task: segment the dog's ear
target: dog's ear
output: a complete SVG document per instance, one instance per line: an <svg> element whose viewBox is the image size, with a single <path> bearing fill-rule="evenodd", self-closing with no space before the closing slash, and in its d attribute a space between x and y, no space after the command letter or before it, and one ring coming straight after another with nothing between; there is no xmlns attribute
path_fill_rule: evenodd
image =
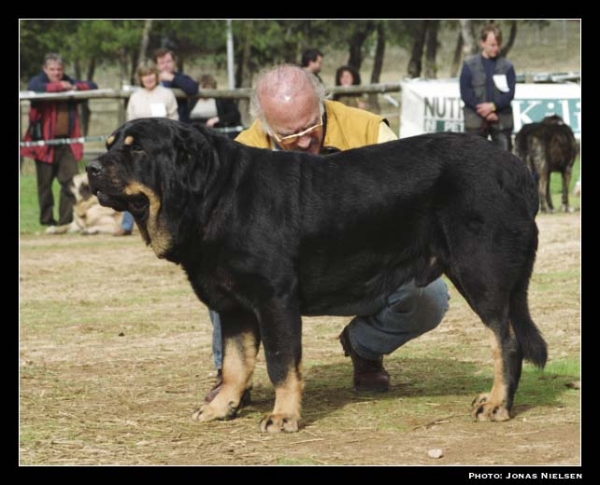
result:
<svg viewBox="0 0 600 485"><path fill-rule="evenodd" d="M187 189L194 194L201 196L205 191L210 174L216 169L215 165L218 161L218 155L215 149L214 141L207 133L198 131L198 129L186 126L185 128L178 131L176 145L177 146L176 161L176 166L179 173L179 180L185 180L187 184Z"/></svg>
<svg viewBox="0 0 600 485"><path fill-rule="evenodd" d="M157 154L160 174L157 180L163 207L166 212L177 216L168 219L173 221L185 219L184 214L188 212L197 214L202 203L207 176L213 155L210 145L195 128L181 124L177 124L171 129L170 140L163 142L168 144L169 149L161 149Z"/></svg>

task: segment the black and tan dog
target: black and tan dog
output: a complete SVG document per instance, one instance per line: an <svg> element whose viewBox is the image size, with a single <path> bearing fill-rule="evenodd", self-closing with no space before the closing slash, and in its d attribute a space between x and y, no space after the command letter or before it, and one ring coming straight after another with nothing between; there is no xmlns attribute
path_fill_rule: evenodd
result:
<svg viewBox="0 0 600 485"><path fill-rule="evenodd" d="M142 236L158 257L182 265L198 298L220 314L224 341L223 386L216 398L193 415L202 421L235 417L242 395L250 383L260 342L264 347L268 373L276 394L274 410L261 421L261 431L298 431L303 383L301 364L302 315L335 315L352 304L368 302L387 294L411 278L423 286L445 273L491 332L495 374L491 392L476 397L471 410L476 420L509 420L524 358L543 368L547 357L546 345L528 311L527 291L537 248L538 230L534 219L538 208L537 192L530 173L518 158L475 136L453 133L430 134L347 151L324 157L294 152L275 152L247 147L204 129L200 131L168 119L141 119L123 124L107 141L107 152L86 166L91 186L101 203L119 210L129 210L134 216Z"/></svg>
<svg viewBox="0 0 600 485"><path fill-rule="evenodd" d="M569 204L569 188L572 170L578 150L576 140L572 130L558 114L545 117L541 122L530 123L522 126L515 139L515 152L528 166L538 180L538 187L541 212L552 212L554 208L550 192L550 178L553 171L561 174L562 183L561 210L569 212L573 211Z"/></svg>

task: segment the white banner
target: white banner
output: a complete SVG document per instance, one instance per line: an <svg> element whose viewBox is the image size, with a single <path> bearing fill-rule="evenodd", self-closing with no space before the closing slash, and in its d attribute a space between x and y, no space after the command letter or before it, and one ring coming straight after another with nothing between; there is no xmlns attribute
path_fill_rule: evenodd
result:
<svg viewBox="0 0 600 485"><path fill-rule="evenodd" d="M410 80L401 82L402 98L400 136L405 137L431 132L450 131L464 131L463 113L458 78L447 80ZM580 138L581 106L581 86L577 84L525 84L517 83L515 93L515 97L512 102L514 121L514 133L518 132L523 124L540 121L547 115L558 114L573 130L576 137Z"/></svg>

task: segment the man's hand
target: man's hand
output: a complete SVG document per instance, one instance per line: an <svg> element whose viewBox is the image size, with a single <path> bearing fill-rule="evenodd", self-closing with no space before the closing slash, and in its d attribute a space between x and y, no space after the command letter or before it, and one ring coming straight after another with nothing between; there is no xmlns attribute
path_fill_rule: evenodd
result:
<svg viewBox="0 0 600 485"><path fill-rule="evenodd" d="M496 114L494 113L495 111L495 106L493 103L489 103L485 102L487 103L481 103L476 106L476 110L479 116L480 116L491 121L492 121L492 118L487 118L492 114L494 115L496 120L498 119Z"/></svg>
<svg viewBox="0 0 600 485"><path fill-rule="evenodd" d="M170 82L175 78L174 74L166 71L160 71L159 76L159 81L163 81Z"/></svg>
<svg viewBox="0 0 600 485"><path fill-rule="evenodd" d="M213 128L219 121L219 117L217 116L218 117L213 117L208 119L206 122L206 126Z"/></svg>
<svg viewBox="0 0 600 485"><path fill-rule="evenodd" d="M71 90L76 89L75 85L71 84L70 82L66 81L62 80L64 81L60 81L60 83L62 86L63 90L67 91Z"/></svg>

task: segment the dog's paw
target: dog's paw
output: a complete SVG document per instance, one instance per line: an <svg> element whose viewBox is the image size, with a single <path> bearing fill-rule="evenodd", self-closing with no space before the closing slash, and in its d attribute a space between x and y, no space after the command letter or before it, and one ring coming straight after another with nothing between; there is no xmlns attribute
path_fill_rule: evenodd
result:
<svg viewBox="0 0 600 485"><path fill-rule="evenodd" d="M510 412L507 408L504 402L494 402L490 400L490 395L486 393L476 396L471 405L471 415L475 421L490 421L501 422L511 419Z"/></svg>
<svg viewBox="0 0 600 485"><path fill-rule="evenodd" d="M294 417L283 414L271 414L264 417L259 424L259 428L261 432L277 433L282 432L297 432L300 426L298 417Z"/></svg>
<svg viewBox="0 0 600 485"><path fill-rule="evenodd" d="M228 420L236 417L239 406L239 402L236 406L234 402L229 402L225 409L221 409L211 404L205 404L194 410L192 417L193 420L205 422L216 420Z"/></svg>
<svg viewBox="0 0 600 485"><path fill-rule="evenodd" d="M572 213L574 212L574 208L563 204L562 206L561 204L561 211L567 213Z"/></svg>
<svg viewBox="0 0 600 485"><path fill-rule="evenodd" d="M67 231L68 234L72 234L82 232L80 227L74 222L73 222L68 226Z"/></svg>

